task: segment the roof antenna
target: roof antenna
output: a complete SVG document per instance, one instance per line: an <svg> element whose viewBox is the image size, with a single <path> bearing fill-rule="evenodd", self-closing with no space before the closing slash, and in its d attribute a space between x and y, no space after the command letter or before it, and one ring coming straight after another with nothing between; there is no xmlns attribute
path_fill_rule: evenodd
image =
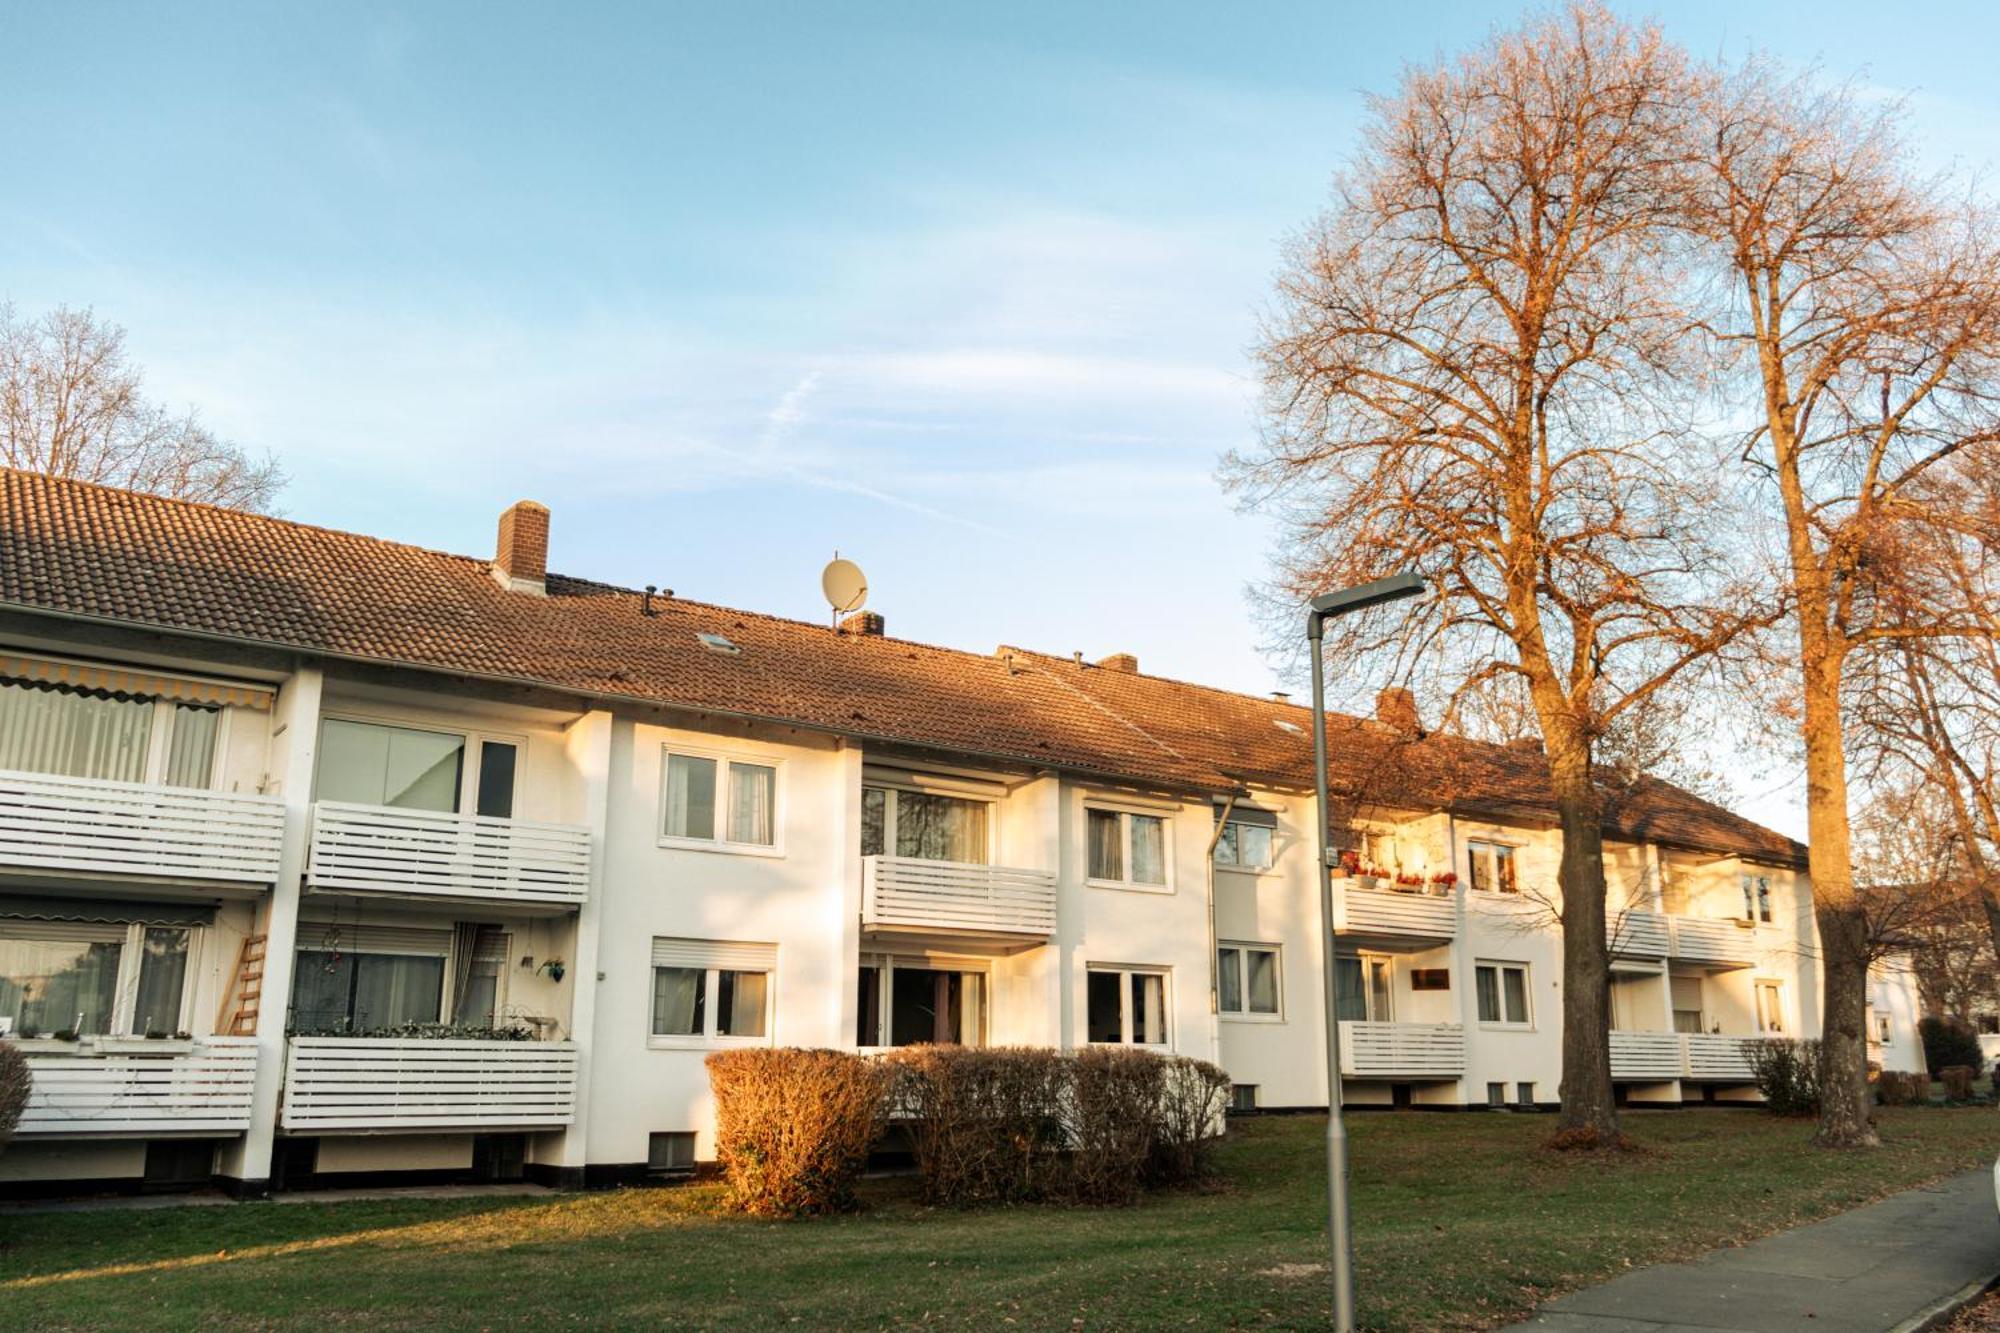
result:
<svg viewBox="0 0 2000 1333"><path fill-rule="evenodd" d="M658 591L657 585L645 585L642 601L642 615L650 617L656 615L652 605L652 599Z"/></svg>

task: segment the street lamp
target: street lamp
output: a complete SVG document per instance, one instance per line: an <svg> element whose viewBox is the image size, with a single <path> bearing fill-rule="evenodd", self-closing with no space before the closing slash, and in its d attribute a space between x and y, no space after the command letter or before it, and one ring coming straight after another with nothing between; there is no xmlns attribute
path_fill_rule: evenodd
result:
<svg viewBox="0 0 2000 1333"><path fill-rule="evenodd" d="M1305 626L1310 656L1312 704L1312 734L1318 815L1318 865L1329 1109L1327 1128L1328 1219L1334 1299L1334 1323L1337 1333L1352 1333L1355 1327L1351 1237L1347 1196L1348 1173L1346 1136L1341 1111L1340 1052L1330 846L1328 778L1322 643L1326 621L1424 593L1426 584L1415 572L1405 572L1369 583L1313 597Z"/></svg>

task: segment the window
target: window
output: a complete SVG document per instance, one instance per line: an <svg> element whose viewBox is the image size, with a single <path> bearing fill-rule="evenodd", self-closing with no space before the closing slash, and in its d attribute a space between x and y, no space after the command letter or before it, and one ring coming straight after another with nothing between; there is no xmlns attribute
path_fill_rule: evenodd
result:
<svg viewBox="0 0 2000 1333"><path fill-rule="evenodd" d="M455 813L459 808L466 744L464 735L374 723L331 718L322 723L318 769L317 799L384 807Z"/></svg>
<svg viewBox="0 0 2000 1333"><path fill-rule="evenodd" d="M1340 1021L1392 1022L1393 964L1386 956L1336 956L1336 1016Z"/></svg>
<svg viewBox="0 0 2000 1333"><path fill-rule="evenodd" d="M1471 888L1480 892L1518 893L1515 862L1516 849L1509 845L1489 841L1473 840L1468 842L1469 881Z"/></svg>
<svg viewBox="0 0 2000 1333"><path fill-rule="evenodd" d="M696 1166L695 1152L696 1136L692 1131L653 1133L649 1135L648 1150L648 1171L655 1174L678 1175L693 1173Z"/></svg>
<svg viewBox="0 0 2000 1333"><path fill-rule="evenodd" d="M294 1032L362 1032L407 1025L437 1023L441 1019L446 958L441 954L419 954L302 950L297 953L291 1019Z"/></svg>
<svg viewBox="0 0 2000 1333"><path fill-rule="evenodd" d="M1232 1113L1249 1113L1258 1110L1260 1085L1233 1083L1230 1089L1230 1099L1229 1108Z"/></svg>
<svg viewBox="0 0 2000 1333"><path fill-rule="evenodd" d="M1087 808L1088 876L1093 881L1132 887L1163 888L1167 887L1166 844L1166 819L1162 816Z"/></svg>
<svg viewBox="0 0 2000 1333"><path fill-rule="evenodd" d="M1887 1044L1893 1042L1893 1029L1891 1017L1888 1013L1875 1013L1871 1015L1875 1039L1878 1043Z"/></svg>
<svg viewBox="0 0 2000 1333"><path fill-rule="evenodd" d="M1517 1082L1517 1104L1524 1109L1532 1109L1536 1106L1535 1089L1535 1082Z"/></svg>
<svg viewBox="0 0 2000 1333"><path fill-rule="evenodd" d="M884 855L967 864L986 864L989 860L990 802L899 788L868 786L863 789L861 840L861 855Z"/></svg>
<svg viewBox="0 0 2000 1333"><path fill-rule="evenodd" d="M1703 987L1702 979L1697 976L1672 976L1670 982L1674 1032L1686 1034L1701 1034L1706 1030L1704 1024Z"/></svg>
<svg viewBox="0 0 2000 1333"><path fill-rule="evenodd" d="M476 813L482 817L512 818L514 813L514 795L519 747L511 742L482 740L479 749L480 754Z"/></svg>
<svg viewBox="0 0 2000 1333"><path fill-rule="evenodd" d="M653 943L653 989L650 1034L671 1044L716 1040L761 1041L770 1037L775 946L714 941L656 938Z"/></svg>
<svg viewBox="0 0 2000 1333"><path fill-rule="evenodd" d="M1755 983L1755 1006L1759 1033L1766 1034L1782 1034L1784 1029L1783 995L1781 982L1760 980Z"/></svg>
<svg viewBox="0 0 2000 1333"><path fill-rule="evenodd" d="M1228 820L1223 823L1215 845L1214 862L1217 867L1245 870L1264 870L1272 867L1276 824L1276 813L1240 805L1231 808ZM1222 808L1217 807L1217 817L1221 818Z"/></svg>
<svg viewBox="0 0 2000 1333"><path fill-rule="evenodd" d="M1487 1103L1489 1108L1496 1109L1503 1109L1506 1104L1506 1084L1502 1082L1487 1082Z"/></svg>
<svg viewBox="0 0 2000 1333"><path fill-rule="evenodd" d="M951 968L929 960L900 961L884 958L863 963L858 976L857 1045L865 1047L904 1046L927 1043L979 1046L985 1043L986 972L970 966Z"/></svg>
<svg viewBox="0 0 2000 1333"><path fill-rule="evenodd" d="M663 760L663 812L661 828L662 838L720 847L773 848L776 844L776 810L777 768L770 764L668 751Z"/></svg>
<svg viewBox="0 0 2000 1333"><path fill-rule="evenodd" d="M450 1006L455 1024L468 1027L495 1027L503 1015L505 966L512 955L510 936L497 927L468 925L459 927L453 950L464 950L464 961L453 966L455 992Z"/></svg>
<svg viewBox="0 0 2000 1333"><path fill-rule="evenodd" d="M1236 944L1225 944L1218 948L1218 983L1220 1011L1225 1014L1274 1018L1280 1015L1279 952L1275 946Z"/></svg>
<svg viewBox="0 0 2000 1333"><path fill-rule="evenodd" d="M1527 965L1515 963L1483 962L1476 965L1475 972L1478 1019L1484 1025L1526 1027L1531 1022Z"/></svg>
<svg viewBox="0 0 2000 1333"><path fill-rule="evenodd" d="M1094 1043L1119 1043L1163 1046L1168 1043L1164 971L1092 967L1087 972L1087 1040Z"/></svg>
<svg viewBox="0 0 2000 1333"><path fill-rule="evenodd" d="M1411 991L1447 991L1451 989L1449 967L1442 968L1411 968L1410 973Z"/></svg>
<svg viewBox="0 0 2000 1333"><path fill-rule="evenodd" d="M55 775L198 788L211 787L213 760L222 715L220 708L42 682L0 679L0 768Z"/></svg>
<svg viewBox="0 0 2000 1333"><path fill-rule="evenodd" d="M79 1036L170 1034L180 1029L188 990L191 931L187 927L89 921L0 920L0 1033L28 1037L70 1032Z"/></svg>
<svg viewBox="0 0 2000 1333"><path fill-rule="evenodd" d="M1744 913L1744 919L1771 924L1773 918L1768 877L1745 872L1740 876Z"/></svg>

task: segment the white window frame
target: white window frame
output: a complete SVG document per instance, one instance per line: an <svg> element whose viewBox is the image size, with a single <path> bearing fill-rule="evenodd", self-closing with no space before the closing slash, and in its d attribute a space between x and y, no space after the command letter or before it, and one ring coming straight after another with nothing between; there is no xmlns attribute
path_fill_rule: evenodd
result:
<svg viewBox="0 0 2000 1333"><path fill-rule="evenodd" d="M1096 888L1170 895L1175 892L1174 846L1175 817L1173 812L1157 808L1119 804L1093 799L1085 802L1081 843L1086 885ZM1089 822L1092 812L1111 814L1118 817L1123 879L1113 879L1091 875ZM1159 820L1162 827L1162 883L1156 884L1132 880L1132 821L1135 817Z"/></svg>
<svg viewBox="0 0 2000 1333"><path fill-rule="evenodd" d="M185 701L142 695L151 704L152 714L147 729L146 755L138 782L150 786L164 786L167 762L171 749L171 734L176 721L176 711ZM223 704L202 704L188 703L189 707L212 709L218 714L216 732L210 757L209 783L206 787L175 788L188 791L222 791L225 774L223 760L229 751L230 725L237 708ZM55 687L60 691L78 694L95 693L92 689L65 684ZM16 681L21 684L33 684L26 681Z"/></svg>
<svg viewBox="0 0 2000 1333"><path fill-rule="evenodd" d="M1218 997L1217 1004L1219 1017L1224 1021L1258 1023L1285 1023L1286 1017L1283 950L1281 945L1269 942L1224 940L1218 943L1217 978ZM1269 953L1272 957L1278 1010L1271 1013L1252 1012L1248 1007L1249 979L1248 955L1253 952ZM1223 992L1219 954L1232 951L1238 955L1238 1008L1229 1008L1230 996Z"/></svg>
<svg viewBox="0 0 2000 1333"><path fill-rule="evenodd" d="M1240 861L1223 861L1219 855L1224 844L1221 834L1216 839L1214 865L1216 869L1239 874L1266 875L1275 874L1278 849L1278 828L1268 825L1250 824L1231 818L1223 821L1220 827L1225 830L1231 827L1244 828L1263 828L1270 834L1270 860L1262 864L1247 864ZM1236 843L1240 856L1241 836L1239 832Z"/></svg>
<svg viewBox="0 0 2000 1333"><path fill-rule="evenodd" d="M659 1034L651 1032L653 976L661 967L649 964L647 971L646 1014L647 1044L649 1048L664 1050L747 1048L774 1045L777 1007L776 970L732 967L712 965L704 969L704 1032L699 1034ZM724 1035L717 1032L720 1007L719 975L723 972L754 973L765 976L765 1033L756 1037Z"/></svg>
<svg viewBox="0 0 2000 1333"><path fill-rule="evenodd" d="M1357 950L1351 953L1336 952L1336 969L1340 961L1353 959L1361 969L1361 992L1366 1017L1359 1019L1339 1019L1343 1022L1395 1023L1397 966L1395 955L1379 951ZM1389 1012L1380 1014L1374 1012L1375 990L1372 983L1376 968L1386 969L1386 983L1382 992Z"/></svg>
<svg viewBox="0 0 2000 1333"><path fill-rule="evenodd" d="M425 732L462 739L464 744L456 811L457 816L474 817L478 807L481 747L488 741L511 745L517 753L513 799L514 813L510 818L521 819L529 757L529 739L526 734L440 723L435 718L399 713L376 713L335 708L321 713L316 739L323 736L325 722L333 721ZM318 800L320 754L315 751L313 777L314 799Z"/></svg>
<svg viewBox="0 0 2000 1333"><path fill-rule="evenodd" d="M1756 977L1752 982L1752 1017L1760 1037L1782 1037L1790 1035L1790 1018L1786 988L1781 978ZM1766 1026L1763 997L1766 992L1772 993L1776 1026Z"/></svg>
<svg viewBox="0 0 2000 1333"><path fill-rule="evenodd" d="M893 1033L893 980L896 969L947 972L981 976L980 1032L977 1042L964 1044L963 1049L985 1049L991 1045L992 1008L994 991L992 969L989 960L968 957L948 956L925 957L864 952L856 969L874 969L880 973L879 988L878 1024L874 1043L858 1043L858 1049L872 1053L900 1049L884 1039Z"/></svg>
<svg viewBox="0 0 2000 1333"><path fill-rule="evenodd" d="M1149 965L1086 964L1083 1012L1086 1044L1104 1046L1118 1046L1159 1051L1174 1050L1173 994L1172 968ZM1093 974L1116 975L1119 979L1122 1041L1116 1043L1088 1042L1088 979ZM1135 976L1157 976L1161 982L1161 1013L1164 1038L1159 1044L1133 1041L1134 1021L1130 979Z"/></svg>
<svg viewBox="0 0 2000 1333"><path fill-rule="evenodd" d="M1744 918L1754 924L1775 924L1776 915L1772 900L1770 876L1750 871L1741 871L1738 876L1745 910Z"/></svg>
<svg viewBox="0 0 2000 1333"><path fill-rule="evenodd" d="M936 864L980 864L992 866L997 864L999 841L999 800L946 785L930 785L914 778L907 780L885 780L866 776L862 784L864 795L869 788L886 792L883 825L883 856L896 857L897 819L895 793L901 792L984 804L987 808L985 824L986 862L978 863L940 861Z"/></svg>
<svg viewBox="0 0 2000 1333"><path fill-rule="evenodd" d="M1474 961L1473 1009L1476 1022L1483 1029L1514 1031L1531 1031L1535 1029L1536 1008L1532 979L1532 964L1520 961L1481 958ZM1506 1000L1505 973L1508 969L1519 971L1522 976L1522 993L1527 1012L1524 1021L1506 1020ZM1498 1002L1500 1017L1492 1020L1481 1017L1478 1011L1479 989L1479 971L1492 968L1496 974L1496 998Z"/></svg>
<svg viewBox="0 0 2000 1333"><path fill-rule="evenodd" d="M1521 845L1496 837L1477 837L1466 839L1468 860L1465 881L1468 891L1502 897L1518 897L1521 893ZM1511 890L1501 887L1501 878L1498 872L1501 859L1497 853L1504 848L1508 854L1507 859L1513 869L1513 886ZM1482 857L1492 888L1480 888L1470 860L1475 857Z"/></svg>
<svg viewBox="0 0 2000 1333"><path fill-rule="evenodd" d="M785 856L786 758L766 751L729 750L665 742L660 745L654 827L656 845L662 848L739 855L779 857ZM708 839L670 835L664 829L669 786L668 765L674 755L713 761L717 764L716 838ZM728 798L732 790L728 770L737 763L772 769L772 843L766 844L729 841L723 836L729 824Z"/></svg>
<svg viewBox="0 0 2000 1333"><path fill-rule="evenodd" d="M137 996L145 933L148 929L183 929L188 932L187 963L184 972L179 1021L167 1033L170 1038L176 1030L196 1035L196 1028L191 1020L201 971L202 952L209 927L192 924L184 925L134 922L125 924L125 938L121 946L109 1031L103 1034L92 1034L83 1040L144 1038L146 1034L138 1025L141 1016L136 1014ZM0 938L26 938L9 935L6 922L0 920ZM64 923L52 922L45 924L59 930Z"/></svg>

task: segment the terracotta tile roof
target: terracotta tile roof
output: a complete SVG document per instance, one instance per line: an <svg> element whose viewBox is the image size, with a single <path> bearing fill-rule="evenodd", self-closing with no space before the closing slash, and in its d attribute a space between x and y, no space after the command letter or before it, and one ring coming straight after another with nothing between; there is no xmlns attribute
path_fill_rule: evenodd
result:
<svg viewBox="0 0 2000 1333"><path fill-rule="evenodd" d="M543 685L559 690L784 722L845 735L1196 790L1310 786L1309 711L1298 706L1009 648L981 655L688 601L655 599L656 616L642 616L639 592L550 574L547 598L506 591L490 576L488 561L229 510L0 468L0 605L269 644L321 655ZM1545 822L1552 815L1539 754L1443 737L1394 748L1394 763L1382 763L1385 728L1335 715L1330 773L1341 789L1433 809L1444 791L1452 807ZM1663 783L1645 783L1622 802L1613 823L1630 836L1791 861L1803 855L1796 843ZM705 648L696 635L722 635L742 650L733 656Z"/></svg>

